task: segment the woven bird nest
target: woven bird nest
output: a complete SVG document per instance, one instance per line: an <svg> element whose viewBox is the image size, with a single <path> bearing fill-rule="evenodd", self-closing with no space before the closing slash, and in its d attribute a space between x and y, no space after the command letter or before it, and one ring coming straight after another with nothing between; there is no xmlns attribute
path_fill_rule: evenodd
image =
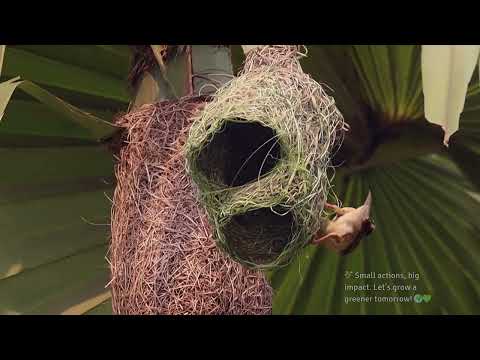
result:
<svg viewBox="0 0 480 360"><path fill-rule="evenodd" d="M109 254L112 274L111 284L113 311L118 314L271 314L272 289L261 272L249 270L231 260L216 247L205 213L199 206L190 180L185 171L185 161L182 151L192 119L192 115L204 106L203 99L191 98L173 102L168 101L143 107L118 119L118 124L128 130L127 145L122 148L116 171L117 182L112 209L112 240Z"/></svg>
<svg viewBox="0 0 480 360"><path fill-rule="evenodd" d="M200 190L200 201L205 208L214 227L217 244L238 262L253 268L270 269L286 264L298 250L307 244L315 233L323 226L323 207L331 187L327 173L334 147L339 144L345 126L343 118L335 105L334 99L326 94L321 85L302 71L298 58L303 55L296 46L264 46L249 52L240 75L218 91L213 100L198 114L190 131L185 150L189 173Z"/></svg>

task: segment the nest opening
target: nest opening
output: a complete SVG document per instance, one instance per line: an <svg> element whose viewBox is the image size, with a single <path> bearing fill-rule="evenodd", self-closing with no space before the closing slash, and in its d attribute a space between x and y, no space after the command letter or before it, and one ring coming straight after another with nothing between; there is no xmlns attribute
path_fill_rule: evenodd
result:
<svg viewBox="0 0 480 360"><path fill-rule="evenodd" d="M257 264L267 264L275 260L285 249L292 241L297 230L297 225L294 217L291 212L285 213L285 208L279 205L272 208L268 207L252 210L245 213L232 216L222 230L228 240L228 246L235 249L236 255L247 261Z"/></svg>
<svg viewBox="0 0 480 360"><path fill-rule="evenodd" d="M201 151L197 159L197 166L200 172L209 180L223 187L231 187L244 185L254 181L273 170L281 158L281 150L276 131L257 122L252 122L237 118L225 121L221 128Z"/></svg>
<svg viewBox="0 0 480 360"><path fill-rule="evenodd" d="M327 94L321 85L302 71L299 59L302 55L297 46L267 45L248 52L242 72L214 94L213 98L195 118L185 148L188 172L199 191L199 199L215 229L215 239L218 245L237 261L251 268L270 270L287 264L311 239L325 224L324 204L332 188L328 171L331 166L331 154L341 139L344 128L344 119L335 104L335 100ZM260 222L253 216L255 209L270 209L280 204L282 213L291 212L291 217L281 217L264 210L258 213L265 218ZM263 230L264 240L256 244L250 240ZM237 247L236 242L243 240Z"/></svg>

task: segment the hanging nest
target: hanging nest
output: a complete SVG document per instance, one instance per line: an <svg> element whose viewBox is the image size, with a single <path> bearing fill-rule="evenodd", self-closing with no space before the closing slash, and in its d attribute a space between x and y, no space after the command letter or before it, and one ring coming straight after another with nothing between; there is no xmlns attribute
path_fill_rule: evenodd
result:
<svg viewBox="0 0 480 360"><path fill-rule="evenodd" d="M152 105L147 105L118 119L117 123L128 131L126 146L121 149L119 162L116 168L117 185L114 196L112 215L112 240L109 254L112 276L111 284L113 312L119 314L271 314L272 289L261 272L249 270L234 262L216 247L205 213L199 206L190 179L185 172L185 159L182 151L192 119L192 115L205 105L202 98L187 98L177 101L167 101Z"/></svg>
<svg viewBox="0 0 480 360"><path fill-rule="evenodd" d="M321 85L302 71L299 59L303 55L298 46L264 46L249 52L240 75L218 91L213 100L198 114L192 127L185 147L188 171L200 191L200 201L206 210L213 225L217 244L235 260L251 268L271 269L286 264L300 248L304 247L324 224L322 215L324 204L331 187L327 173L333 151L340 142L345 126L343 118L335 105L334 99L326 94Z"/></svg>

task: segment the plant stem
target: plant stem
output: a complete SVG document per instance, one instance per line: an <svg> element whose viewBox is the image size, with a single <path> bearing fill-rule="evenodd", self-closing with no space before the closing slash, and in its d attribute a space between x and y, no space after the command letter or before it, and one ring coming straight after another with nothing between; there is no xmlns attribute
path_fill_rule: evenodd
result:
<svg viewBox="0 0 480 360"><path fill-rule="evenodd" d="M348 174L374 167L383 166L400 162L406 160L437 153L447 154L447 149L443 144L443 131L439 126L423 121L421 122L408 122L399 124L391 125L378 132L375 136L374 144L370 152L362 162L342 168L341 173Z"/></svg>

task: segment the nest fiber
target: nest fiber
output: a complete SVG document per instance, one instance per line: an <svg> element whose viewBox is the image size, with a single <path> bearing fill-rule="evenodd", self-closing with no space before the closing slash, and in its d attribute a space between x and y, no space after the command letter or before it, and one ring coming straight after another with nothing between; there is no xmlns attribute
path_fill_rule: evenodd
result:
<svg viewBox="0 0 480 360"><path fill-rule="evenodd" d="M112 211L112 240L109 254L112 277L111 283L113 312L119 314L271 314L272 289L261 272L246 269L229 258L216 247L205 213L199 206L190 179L186 174L183 150L192 115L204 106L202 99L188 98L178 101L147 105L118 119L118 124L127 130L127 141L120 151L120 157L116 168L117 186L115 192Z"/></svg>
<svg viewBox="0 0 480 360"><path fill-rule="evenodd" d="M327 95L320 84L302 71L299 59L302 55L298 46L264 46L248 52L242 73L219 90L213 99L196 118L189 135L185 150L189 174L200 189L200 201L205 208L214 227L217 244L238 262L253 268L270 269L286 264L300 248L306 245L323 224L323 209L330 187L327 171L333 150L339 143L345 124L333 98Z"/></svg>

